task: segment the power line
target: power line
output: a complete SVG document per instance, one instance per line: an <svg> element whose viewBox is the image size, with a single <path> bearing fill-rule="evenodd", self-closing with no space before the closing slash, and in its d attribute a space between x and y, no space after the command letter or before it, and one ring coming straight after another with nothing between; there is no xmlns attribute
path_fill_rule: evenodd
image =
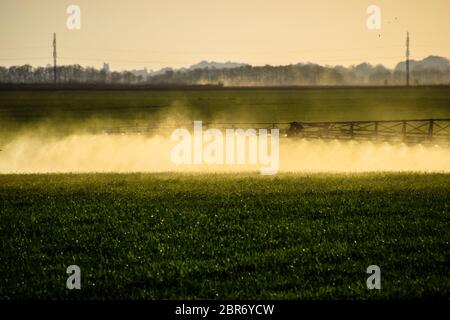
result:
<svg viewBox="0 0 450 320"><path fill-rule="evenodd" d="M83 47L83 50L102 52L112 52L121 53L134 52L156 54L172 54L176 55L178 54L182 55L201 54L270 54L279 54L281 51L264 51L260 50L256 51L234 51L224 50L208 51L202 50L204 51L170 50L152 50L132 48L124 49L105 48L87 47ZM282 53L321 53L329 51L330 52L352 52L360 50L367 50L382 49L400 47L403 45L389 45L370 47L338 48L322 48L306 50L297 50L289 51L283 50ZM79 47L71 46L64 45L59 48L75 49L79 49Z"/></svg>
<svg viewBox="0 0 450 320"><path fill-rule="evenodd" d="M100 58L94 58L72 57L63 56L58 59L65 61L71 60L78 61L85 61L104 62L106 61L116 63L126 63L147 64L158 63L162 64L166 63L169 64L175 62L172 60L168 60L164 61L160 60L147 60L119 59L114 58L110 59L106 57ZM320 64L338 62L353 62L357 63L357 61L368 62L371 60L379 60L377 59L392 60L402 58L401 56L393 56L389 57L385 56L369 57L365 56L362 59L361 57L349 58L351 57L338 59L333 58L329 59L325 58L317 59L320 61L315 64ZM409 85L410 79L410 45L409 32L407 32L406 47L406 60L407 74L406 85ZM54 81L57 82L57 57L56 34L53 32L53 45L52 43L53 54ZM31 57L27 58L0 58L0 61L5 61L12 60L10 61L29 60L45 60L50 59L47 57ZM342 52L350 50L355 51L364 48L343 48L334 50L332 51L342 51ZM114 51L114 50L94 48L86 48L86 49L96 51ZM396 47L399 45L386 45L382 46L378 46L375 48L383 48ZM191 63L192 61L183 60L185 61L177 61L177 63ZM304 50L301 52L316 52L317 50L312 49L310 50ZM122 52L133 51L133 49L123 49ZM62 46L62 48L72 48L69 46ZM311 61L306 61L303 63L314 63ZM296 64L299 62L294 62L286 64ZM189 54L193 52L184 52L184 54ZM151 51L155 53L159 51ZM181 53L181 51L177 53Z"/></svg>
<svg viewBox="0 0 450 320"><path fill-rule="evenodd" d="M29 60L47 60L50 58L48 57L28 57L26 58L0 58L0 60L8 61L12 61Z"/></svg>
<svg viewBox="0 0 450 320"><path fill-rule="evenodd" d="M140 63L170 63L171 61L142 60L126 60L122 59L96 58L90 58L72 57L62 56L64 57L59 57L60 60L72 60L93 61L100 62L104 61L115 62ZM332 59L328 59L324 58L319 60L326 61L348 61L361 60L361 61L369 59L400 59L404 57L402 56L379 56L375 57L354 58ZM189 62L185 61L183 61L187 63Z"/></svg>
<svg viewBox="0 0 450 320"><path fill-rule="evenodd" d="M30 49L42 49L46 48L47 49L51 47L52 46L47 45L45 46L30 46L12 47L0 47L0 50L13 50Z"/></svg>

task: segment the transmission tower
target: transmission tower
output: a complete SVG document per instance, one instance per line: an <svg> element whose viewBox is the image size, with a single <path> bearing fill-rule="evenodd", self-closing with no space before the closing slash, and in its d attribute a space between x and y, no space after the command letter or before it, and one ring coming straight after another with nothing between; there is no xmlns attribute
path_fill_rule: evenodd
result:
<svg viewBox="0 0 450 320"><path fill-rule="evenodd" d="M406 86L409 86L410 84L410 41L409 32L407 32L406 47Z"/></svg>
<svg viewBox="0 0 450 320"><path fill-rule="evenodd" d="M53 67L54 79L54 83L57 83L57 56L56 39L56 33L53 33Z"/></svg>

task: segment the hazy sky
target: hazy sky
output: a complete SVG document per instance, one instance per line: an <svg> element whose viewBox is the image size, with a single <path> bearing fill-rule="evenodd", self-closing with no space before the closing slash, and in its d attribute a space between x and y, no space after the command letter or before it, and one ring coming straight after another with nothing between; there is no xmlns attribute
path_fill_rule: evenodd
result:
<svg viewBox="0 0 450 320"><path fill-rule="evenodd" d="M411 58L420 59L431 54L450 57L450 0L223 0L7 0L0 0L0 66L29 63L33 65L45 65L51 63L52 47L52 33L57 32L59 63L99 66L104 62L110 63L112 69L143 68L156 69L167 66L178 67L191 65L201 60L234 61L258 65L270 64L275 65L308 62L335 65L349 65L366 61L391 67L404 58L406 30L411 32ZM373 3L381 8L382 30L369 30L366 25L367 7ZM81 7L81 29L69 31L66 26L67 14L66 9L71 3Z"/></svg>

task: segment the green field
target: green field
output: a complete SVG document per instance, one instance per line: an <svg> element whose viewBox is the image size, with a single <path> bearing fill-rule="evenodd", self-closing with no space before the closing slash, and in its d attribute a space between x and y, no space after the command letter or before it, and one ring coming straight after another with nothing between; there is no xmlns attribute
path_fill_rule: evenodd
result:
<svg viewBox="0 0 450 320"><path fill-rule="evenodd" d="M450 118L450 87L419 87L417 88L377 88L303 89L203 90L190 90L172 91L168 90L152 91L0 91L0 121L3 125L31 123L51 118L81 123L91 118L120 122L130 121L143 123L169 117L181 117L191 119L236 121L241 120L270 122L301 120L305 121L370 120L390 120L420 118Z"/></svg>
<svg viewBox="0 0 450 320"><path fill-rule="evenodd" d="M0 175L0 299L238 299L359 299L450 298L450 174L386 173L348 174L280 174L270 178L248 173L230 174L84 174ZM139 91L0 91L0 149L12 139L24 132L54 136L116 125L158 123L165 120L175 121L282 122L296 121L383 120L434 118L450 118L450 87L421 87L417 88L374 88ZM73 264L80 265L82 274L82 291L65 289L66 267ZM382 290L366 289L368 265L379 265L382 273Z"/></svg>
<svg viewBox="0 0 450 320"><path fill-rule="evenodd" d="M0 147L22 132L30 132L55 135L64 135L88 131L97 132L109 127L121 125L152 125L169 122L189 122L196 120L223 122L272 122L317 121L380 120L422 119L435 118L450 118L450 87L382 88L335 88L259 89L188 90L108 91L37 91L27 90L9 91L0 91Z"/></svg>
<svg viewBox="0 0 450 320"><path fill-rule="evenodd" d="M35 175L0 175L0 299L60 298L139 299L169 298L246 299L366 299L450 297L450 202L450 174L383 174L351 175L280 175L273 177L263 177L256 174L219 175L147 174ZM82 275L82 291L65 290L66 268L72 264L80 265ZM369 291L366 287L366 268L371 264L379 265L382 273L382 289Z"/></svg>

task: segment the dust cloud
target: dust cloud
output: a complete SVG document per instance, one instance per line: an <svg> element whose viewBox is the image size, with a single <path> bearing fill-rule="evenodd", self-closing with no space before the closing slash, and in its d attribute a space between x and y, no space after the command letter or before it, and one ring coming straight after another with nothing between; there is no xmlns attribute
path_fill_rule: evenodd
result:
<svg viewBox="0 0 450 320"><path fill-rule="evenodd" d="M24 134L16 137L0 148L0 173L46 173L133 172L230 172L259 171L260 165L185 165L177 166L171 162L171 150L177 143L171 141L169 136L123 135L115 135L82 133L59 137L30 134ZM445 146L430 146L348 141L295 140L280 138L280 172L359 172L392 171L450 172L450 148Z"/></svg>

